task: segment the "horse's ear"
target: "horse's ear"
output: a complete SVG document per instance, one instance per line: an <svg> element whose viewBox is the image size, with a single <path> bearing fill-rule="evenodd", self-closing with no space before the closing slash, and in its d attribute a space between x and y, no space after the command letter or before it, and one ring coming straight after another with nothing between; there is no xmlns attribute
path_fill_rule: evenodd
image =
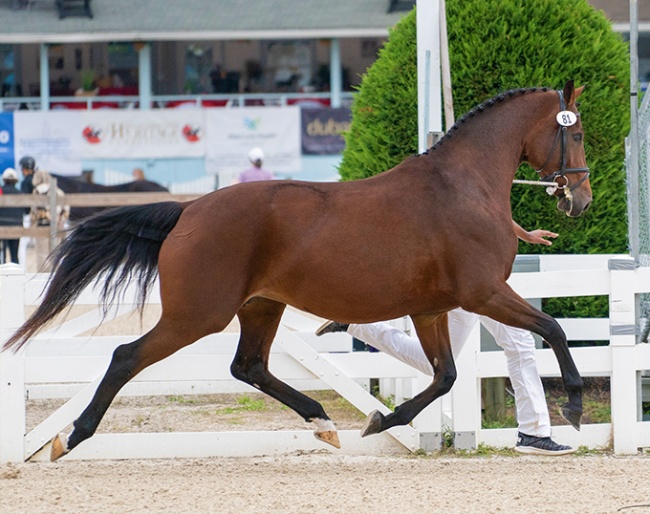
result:
<svg viewBox="0 0 650 514"><path fill-rule="evenodd" d="M565 84L563 92L565 100L567 105L573 105L584 89L584 85L576 89L574 86L574 80L570 80Z"/></svg>

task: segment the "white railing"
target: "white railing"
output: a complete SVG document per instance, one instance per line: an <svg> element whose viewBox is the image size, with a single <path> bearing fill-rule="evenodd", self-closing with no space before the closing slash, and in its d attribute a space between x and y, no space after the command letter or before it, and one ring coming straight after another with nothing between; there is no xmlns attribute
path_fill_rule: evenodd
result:
<svg viewBox="0 0 650 514"><path fill-rule="evenodd" d="M631 258L607 256L541 256L541 272L515 273L509 282L525 298L608 295L611 313L608 320L560 320L570 340L610 340L609 346L571 349L579 370L583 376L608 376L611 382L611 423L584 426L580 433L567 426L554 426L554 435L566 444L600 447L612 444L616 453L635 453L639 447L650 447L650 423L640 421L641 371L650 369L650 344L636 344L635 294L650 291L650 268L634 268ZM93 310L40 334L20 353L0 352L0 462L47 458L48 441L75 419L87 404L117 345L134 339L138 334L114 336L79 336L101 323L101 313ZM317 339L313 333L321 320L288 309L278 334L271 358L271 370L279 377L301 390L333 388L366 414L374 409L389 411L360 385L375 377L403 396L409 396L429 384L430 379L386 355L352 351L349 335L331 334ZM481 429L481 378L508 376L503 352L481 352L478 326L457 361L458 379L451 392L426 409L410 426L395 428L387 434L361 439L357 431L340 431L343 448L337 452L364 453L438 448L446 426L455 432L457 446L470 448L482 443L497 446L513 446L517 429ZM64 458L82 459L97 458L194 457L226 455L266 455L327 447L306 431L217 432L157 434L96 434ZM233 332L210 336L142 372L122 390L122 395L195 394L253 390L230 377L229 368L239 334ZM25 307L36 305L47 275L25 275L17 265L0 265L0 341L4 341L23 323ZM65 405L27 433L25 426L25 395L31 398L70 397ZM559 376L559 369L551 350L538 350L538 367L543 376ZM97 305L97 294L89 289L82 294L76 305ZM134 294L110 315L115 316L134 309ZM161 302L155 292L148 302L153 305Z"/></svg>

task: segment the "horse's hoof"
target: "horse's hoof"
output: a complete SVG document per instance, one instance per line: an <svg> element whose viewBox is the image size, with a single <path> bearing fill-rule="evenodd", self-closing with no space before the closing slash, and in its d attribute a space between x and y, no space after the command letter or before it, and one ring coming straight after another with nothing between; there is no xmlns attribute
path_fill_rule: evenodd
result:
<svg viewBox="0 0 650 514"><path fill-rule="evenodd" d="M561 416L574 428L579 431L580 430L581 422L582 410L575 411L577 410L572 409L571 405L567 403L561 407Z"/></svg>
<svg viewBox="0 0 650 514"><path fill-rule="evenodd" d="M379 411L375 410L370 413L367 418L361 430L361 437L365 437L369 435L380 433L382 429L383 422L385 418Z"/></svg>
<svg viewBox="0 0 650 514"><path fill-rule="evenodd" d="M63 433L59 433L52 441L51 451L50 456L50 461L54 462L69 452L68 445L68 436Z"/></svg>
<svg viewBox="0 0 650 514"><path fill-rule="evenodd" d="M333 446L338 449L342 448L341 447L337 432L335 431L326 431L322 432L314 432L314 436L318 439Z"/></svg>

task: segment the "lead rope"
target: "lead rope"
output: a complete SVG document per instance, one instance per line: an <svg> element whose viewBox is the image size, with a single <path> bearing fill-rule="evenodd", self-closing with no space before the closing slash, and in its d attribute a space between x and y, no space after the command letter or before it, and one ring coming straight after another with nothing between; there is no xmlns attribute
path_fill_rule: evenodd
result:
<svg viewBox="0 0 650 514"><path fill-rule="evenodd" d="M564 190L564 194L566 198L569 202L572 202L573 196L570 188L568 188L565 186L560 186L557 182L549 183L544 183L539 181L527 180L516 180L512 180L513 184L518 184L538 186L542 186L546 187L546 191L549 195L553 195L558 188Z"/></svg>

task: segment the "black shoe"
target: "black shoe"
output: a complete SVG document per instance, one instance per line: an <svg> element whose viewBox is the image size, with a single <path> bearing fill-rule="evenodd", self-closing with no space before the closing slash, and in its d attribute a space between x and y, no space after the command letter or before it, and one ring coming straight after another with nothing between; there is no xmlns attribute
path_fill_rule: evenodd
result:
<svg viewBox="0 0 650 514"><path fill-rule="evenodd" d="M556 443L549 437L539 437L531 436L518 432L518 439L514 449L519 453L537 455L554 455L556 456L569 454L574 452L575 450L569 446L561 445Z"/></svg>
<svg viewBox="0 0 650 514"><path fill-rule="evenodd" d="M320 336L327 333L342 332L346 332L349 326L349 324L340 323L335 321L328 321L319 327L315 332L317 336Z"/></svg>

